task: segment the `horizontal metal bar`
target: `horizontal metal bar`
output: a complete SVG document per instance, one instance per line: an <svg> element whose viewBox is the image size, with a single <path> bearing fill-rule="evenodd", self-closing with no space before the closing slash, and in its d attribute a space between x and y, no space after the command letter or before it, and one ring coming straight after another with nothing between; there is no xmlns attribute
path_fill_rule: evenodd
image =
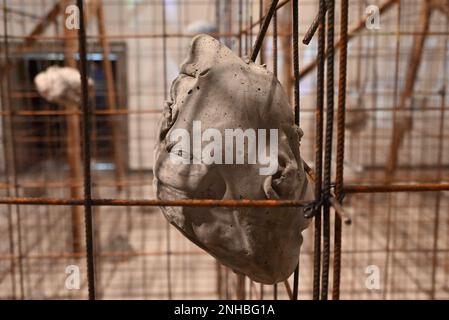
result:
<svg viewBox="0 0 449 320"><path fill-rule="evenodd" d="M141 33L143 34L112 34L107 36L107 38L112 40L133 39L143 39L166 38L192 38L198 34L189 33L176 33L163 35L162 34ZM73 36L31 36L13 35L9 37L14 41L17 40L36 40L45 41L68 40L77 39ZM408 36L410 37L424 34L421 32L405 31L400 33L387 31L383 32L379 31L374 34L369 34L369 36L384 37ZM238 38L240 34L228 33L210 33L208 34L214 37L233 38ZM427 34L430 36L439 36L444 37L449 35L449 32L441 31L434 31ZM88 40L98 40L103 38L106 36L96 35L88 35ZM285 37L291 34L287 32L280 32L277 36ZM300 32L299 36L305 37L307 32ZM20 52L26 52L28 48L20 49ZM242 30L243 34L249 33L249 30ZM268 32L267 35L272 36L272 32ZM253 23L254 26L260 25L258 21L257 24ZM362 35L362 37L368 37L368 35ZM255 32L250 33L255 35Z"/></svg>
<svg viewBox="0 0 449 320"><path fill-rule="evenodd" d="M156 251L141 251L137 252L121 251L109 251L101 252L94 254L98 257L109 258L130 258L135 257L158 256L163 256L167 254L167 252L158 250ZM55 253L33 254L25 255L22 257L31 260L54 259L80 259L86 257L86 251L80 252L65 252ZM179 251L173 250L175 251L170 251L170 255L174 256L191 255L205 255L206 253L200 250ZM0 261L11 260L18 260L20 257L17 255L0 255Z"/></svg>
<svg viewBox="0 0 449 320"><path fill-rule="evenodd" d="M97 206L164 206L187 207L303 207L312 203L310 201L294 200L226 200L204 199L167 200L138 200L116 199L92 199L92 205ZM75 206L83 206L85 201L81 199L41 198L13 197L6 198L0 198L0 204L34 205Z"/></svg>
<svg viewBox="0 0 449 320"><path fill-rule="evenodd" d="M448 182L443 184L425 184L403 185L352 185L348 185L344 187L344 193L379 193L402 192L428 192L445 191L449 191L449 186Z"/></svg>
<svg viewBox="0 0 449 320"><path fill-rule="evenodd" d="M92 199L92 205L97 206L164 206L187 207L303 207L313 204L309 201L297 200L234 200L196 199L172 200L164 200L152 199L148 200L108 199ZM405 185L348 185L344 187L344 192L353 194L356 193L419 192L449 191L449 183L442 184L427 184ZM1 197L0 204L9 205L15 204L22 205L40 205L63 206L80 206L84 205L84 199L42 198L14 197Z"/></svg>

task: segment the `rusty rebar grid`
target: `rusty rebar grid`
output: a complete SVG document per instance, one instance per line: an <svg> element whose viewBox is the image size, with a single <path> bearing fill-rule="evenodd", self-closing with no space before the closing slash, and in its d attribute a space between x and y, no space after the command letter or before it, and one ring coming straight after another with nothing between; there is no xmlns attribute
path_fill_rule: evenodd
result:
<svg viewBox="0 0 449 320"><path fill-rule="evenodd" d="M337 196L331 193L331 198L329 198L330 203L336 211L338 215L335 217L344 217L340 214L345 210L338 212L338 205L342 205L340 203L341 198L346 194L348 195L356 193L366 193L373 194L383 192L387 193L406 192L433 192L437 193L439 191L445 191L449 190L449 186L445 183L440 182L447 180L447 177L442 177L441 181L435 180L430 180L436 178L423 179L419 178L418 180L414 180L414 185L410 184L406 185L402 184L397 184L400 182L397 182L391 186L387 188L383 185L376 185L374 181L368 180L375 184L360 185L350 184L344 185L342 181L341 186L341 195L337 197ZM390 111L393 109L386 107L382 106L378 107L376 104L375 107L367 106L367 110L375 112L377 111L384 110ZM19 110L21 111L8 113L6 112L2 112L1 115L7 117L9 117L13 115L17 115L19 113L25 113L28 111ZM369 165L369 170L382 170L381 165L372 162L370 166ZM433 139L437 139L439 135L432 133L434 131L427 129L426 137L432 137ZM133 110L127 110L125 111L118 111L117 115L118 114L132 114L136 112ZM443 252L441 248L441 243L438 248L433 252L434 258L438 252ZM410 179L407 179L407 174L401 173L403 181L410 181ZM5 184L0 186L2 188L11 188L14 186L11 184ZM338 177L335 182L335 194L337 192L339 181ZM429 107L429 110L438 111L440 110L440 107L435 107L431 106L433 107ZM136 204L141 200L130 200L132 205ZM304 111L309 112L311 108L305 108L300 111L302 112ZM147 203L144 201L140 203L142 207L145 207ZM105 202L104 204L99 201L98 206L108 205ZM103 182L98 181L98 186L104 186ZM345 296L348 292L345 288L342 292ZM442 217L444 217L444 208L445 204L442 202L443 213ZM19 187L23 185L26 186L27 182L24 183L20 182ZM428 183L424 184L417 182L419 181L423 182L426 181L433 183ZM391 250L394 252L394 239L393 241ZM122 185L132 185L125 181ZM338 155L337 157L337 176L338 174ZM376 136L370 139L376 142ZM78 206L83 206L82 202L79 204L74 204ZM20 141L16 140L18 142L23 142L22 137L20 137ZM435 165L432 170L439 169ZM114 113L108 113L107 111L103 114L116 114ZM36 138L32 141L38 141L38 137L34 137ZM337 155L339 144L337 141ZM109 185L111 182L106 181L105 183ZM102 113L103 111L99 109L98 113ZM395 206L394 201L390 206ZM433 94L431 91L425 94ZM131 198L128 194L125 198ZM337 241L335 239L333 244L335 245ZM430 252L423 249L422 253L423 252ZM440 276L439 270L437 273L438 277ZM312 252L308 252L305 254L312 254ZM443 136L443 138L447 136L445 133ZM445 169L440 167L440 171ZM39 185L39 181L37 181L36 185ZM25 200L27 199L21 198L19 200ZM345 260L346 258L346 251L344 251L345 255ZM95 183L91 184L94 188ZM118 205L116 202L112 205ZM39 111L35 113L39 115ZM28 255L26 252L26 256L28 259ZM17 261L17 257L13 258ZM443 261L439 261L440 265ZM335 289L335 285L334 283L333 289ZM270 34L267 32L267 37ZM381 93L386 95L388 93ZM365 180L360 179L361 182ZM256 293L254 293L255 298L256 297ZM100 200L106 200L104 199L97 199ZM431 289L428 294L430 295ZM399 39L399 33L397 37ZM338 49L342 49L340 46ZM377 57L376 57L372 59L377 59ZM29 116L33 116L31 113ZM374 180L374 174L372 179ZM433 182L439 182L438 184ZM60 184L62 186L66 184ZM333 188L334 184L331 184ZM32 198L30 201L34 201ZM75 199L76 201L81 199ZM67 205L73 205L72 203ZM129 206L126 203L125 206ZM393 240L395 236L397 236L393 235ZM378 250L374 252L380 252ZM58 205L63 205L61 204L55 204ZM409 168L405 170L410 170ZM360 181L356 179L355 181ZM71 183L76 183L75 181ZM115 198L111 200L116 200ZM434 240L436 239L434 235ZM395 259L393 256L393 261ZM275 60L275 57L272 58ZM352 251L347 252L351 253ZM347 245L345 242L345 246ZM350 110L347 111L351 112ZM91 205L95 206L94 204ZM335 266L334 271L335 273ZM340 102L340 96L339 99ZM444 200L444 194L443 197ZM95 201L95 199L92 200ZM394 222L394 220L391 221ZM162 250L161 253L162 256ZM441 260L441 258L438 259ZM391 276L394 277L394 275ZM335 282L335 276L334 279ZM71 200L73 199L68 199ZM170 205L172 204L167 204ZM390 209L393 210L395 209ZM335 259L334 262L335 264Z"/></svg>

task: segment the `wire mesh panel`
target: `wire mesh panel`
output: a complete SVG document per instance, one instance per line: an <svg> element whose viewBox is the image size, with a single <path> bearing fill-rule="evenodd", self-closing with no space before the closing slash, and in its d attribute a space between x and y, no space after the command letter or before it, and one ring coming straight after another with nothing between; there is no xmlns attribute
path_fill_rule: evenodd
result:
<svg viewBox="0 0 449 320"><path fill-rule="evenodd" d="M449 160L447 113L449 5L444 1L411 0L354 1L182 0L100 1L2 0L1 48L0 241L0 298L25 299L124 299L297 299L439 299L448 298L448 168ZM273 202L268 205L309 207L311 225L305 232L297 271L286 282L265 286L238 275L182 236L164 218L157 205L170 205L156 201L152 170L158 123L171 83L178 74L193 35L207 32L241 56L264 65L277 76L290 100L297 124L302 128L301 153L311 180L315 181L315 201L308 203ZM72 101L69 96L50 102L37 91L37 75L64 65L80 71L83 85L78 100ZM82 16L80 28L71 27L77 7ZM186 201L176 205L209 205ZM227 205L247 205L236 201ZM267 206L257 201L249 205Z"/></svg>

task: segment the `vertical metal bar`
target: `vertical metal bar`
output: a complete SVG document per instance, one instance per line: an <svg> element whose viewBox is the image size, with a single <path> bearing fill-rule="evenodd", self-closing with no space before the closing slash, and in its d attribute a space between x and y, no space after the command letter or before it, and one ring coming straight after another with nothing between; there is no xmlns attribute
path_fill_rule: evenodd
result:
<svg viewBox="0 0 449 320"><path fill-rule="evenodd" d="M325 4L324 0L320 0L319 5L319 28L318 32L317 75L317 98L315 144L315 199L321 203L322 199L322 181L323 149L323 121L324 99L324 71L325 49ZM319 204L315 210L314 215L315 219L314 242L314 257L313 280L313 299L318 300L320 296L321 242L321 204Z"/></svg>
<svg viewBox="0 0 449 320"><path fill-rule="evenodd" d="M291 6L285 6L282 11L278 12L279 32L279 37L281 45L281 50L279 51L281 55L282 64L280 66L282 70L282 78L281 82L287 95L291 104L293 100L293 92L292 59L291 55L292 55L291 45L292 45L291 37L292 25L291 27L292 21Z"/></svg>
<svg viewBox="0 0 449 320"><path fill-rule="evenodd" d="M215 21L217 32L220 33L221 29L221 0L215 0ZM221 37L217 37L218 40L221 41ZM178 8L180 7L179 5Z"/></svg>
<svg viewBox="0 0 449 320"><path fill-rule="evenodd" d="M276 11L276 7L279 1L280 0L273 0L269 9L266 15L261 28L258 35L251 54L251 61L255 61L258 55L261 48L267 31L270 23L275 11Z"/></svg>
<svg viewBox="0 0 449 320"><path fill-rule="evenodd" d="M236 292L236 296L238 300L245 300L245 287L246 279L245 275L239 274L237 274L237 281Z"/></svg>
<svg viewBox="0 0 449 320"><path fill-rule="evenodd" d="M80 68L82 95L82 112L83 134L83 145L84 183L84 204L86 241L87 261L88 284L89 300L95 300L96 296L95 287L95 273L94 250L94 244L92 216L91 174L90 157L90 114L88 90L87 63L87 50L86 31L85 26L83 0L77 0L77 4L80 12L80 28L78 34L79 46Z"/></svg>
<svg viewBox="0 0 449 320"><path fill-rule="evenodd" d="M277 283L273 285L273 300L278 300L278 285Z"/></svg>
<svg viewBox="0 0 449 320"><path fill-rule="evenodd" d="M162 35L163 63L163 87L164 99L166 99L168 94L167 83L167 32L166 9L166 5L165 0L162 0L162 29L163 37ZM166 263L167 261L167 287L168 299L171 300L172 298L172 293L171 270L171 244L170 229L170 225L168 221L166 221L166 240L167 258Z"/></svg>
<svg viewBox="0 0 449 320"><path fill-rule="evenodd" d="M225 267L225 299L228 300L230 299L229 286L229 271L227 267Z"/></svg>
<svg viewBox="0 0 449 320"><path fill-rule="evenodd" d="M246 54L247 56L251 55L251 50L253 43L253 30L251 27L253 24L253 15L252 11L253 9L251 5L251 9L247 28L248 28L249 32L248 37L248 45Z"/></svg>
<svg viewBox="0 0 449 320"><path fill-rule="evenodd" d="M277 17L278 15L276 10L273 15L273 72L276 78L278 75L278 65L277 61L278 57L277 58L278 52L278 28Z"/></svg>
<svg viewBox="0 0 449 320"><path fill-rule="evenodd" d="M293 12L293 62L294 87L294 104L295 120L295 124L299 126L300 124L300 87L299 54L299 27L298 0L292 0Z"/></svg>
<svg viewBox="0 0 449 320"><path fill-rule="evenodd" d="M238 37L239 49L239 56L242 57L243 53L243 10L243 0L239 0L238 7L238 25L239 33L238 31L239 39Z"/></svg>
<svg viewBox="0 0 449 320"><path fill-rule="evenodd" d="M66 122L67 129L66 140L66 152L68 160L70 176L71 180L77 183L81 183L82 177L81 150L81 145L80 118L78 114L79 108L78 103L68 103L64 106L71 114L67 115ZM78 42L76 38L77 33L75 29L71 30L65 27L63 23L64 41L64 61L66 65L73 68L77 68L77 63L75 59L75 55L79 48ZM81 252L82 248L82 207L72 207L71 222L73 242L73 252ZM82 190L77 184L71 187L70 193L72 198L82 198ZM65 0L61 3L64 8L74 3L70 0L69 0Z"/></svg>
<svg viewBox="0 0 449 320"><path fill-rule="evenodd" d="M273 63L273 73L276 78L277 78L278 74L278 64L277 60L278 50L278 46L277 21L277 10L276 10L273 15L273 57L272 55ZM273 284L273 299L277 301L277 284Z"/></svg>
<svg viewBox="0 0 449 320"><path fill-rule="evenodd" d="M393 118L393 132L395 126L397 115L397 106L399 98L398 96L399 88L399 80L400 60L401 50L400 41L401 25L402 5L399 0L397 4L396 36L395 69L395 77L394 96L393 103L394 101ZM388 294L388 285L390 277L389 270L391 257L391 253L390 244L392 236L392 229L394 229L392 222L392 197L393 196L389 195L387 205L388 210L387 213L386 226L387 224L386 237L386 241L385 250L386 252L384 268L383 285L383 289L382 298L385 300Z"/></svg>
<svg viewBox="0 0 449 320"><path fill-rule="evenodd" d="M437 162L438 168L437 174L438 182L442 182L442 168L443 162L444 138L445 120L446 114L445 110L446 104L446 86L448 77L447 73L448 63L447 55L449 39L447 33L445 37L445 48L444 55L445 57L443 65L443 81L441 92L441 100L439 121L438 146ZM442 193L438 191L435 204L435 212L433 236L432 261L431 284L430 297L432 300L436 299L436 290L438 266L438 254L439 244L438 246L439 236L440 221L441 201ZM446 17L446 31L449 31L449 17Z"/></svg>
<svg viewBox="0 0 449 320"><path fill-rule="evenodd" d="M422 1L421 6L419 28L419 32L414 36L411 54L409 60L409 66L407 69L407 73L403 91L400 100L399 105L395 106L398 110L405 110L408 102L411 98L413 94L423 57L425 47L425 43L429 32L431 17L433 11L431 5L430 1ZM390 183L394 180L394 176L396 171L399 154L399 150L406 134L409 130L409 126L399 125L394 121L393 123L393 127L387 160L385 180L386 183ZM401 4L399 0L397 4Z"/></svg>
<svg viewBox="0 0 449 320"><path fill-rule="evenodd" d="M298 0L292 0L292 28L293 42L292 47L293 55L293 59L294 91L294 107L295 123L298 127L300 124L300 101L299 62L299 25L298 4ZM299 275L299 255L298 257L298 264L294 272L292 300L298 300Z"/></svg>
<svg viewBox="0 0 449 320"><path fill-rule="evenodd" d="M330 259L330 203L329 203L331 184L332 151L333 135L334 105L334 35L334 13L335 0L329 0L327 3L327 44L329 52L330 53L327 59L327 101L326 122L325 151L323 189L323 196L324 200L323 205L323 252L321 300L327 300L328 296L329 269Z"/></svg>
<svg viewBox="0 0 449 320"><path fill-rule="evenodd" d="M12 206L8 204L7 209L7 221L8 229L9 253L11 257L10 262L10 274L12 293L12 299L16 299L16 265L14 257L15 253L14 231ZM7 144L5 125L4 119L2 116L1 121L2 134L3 152L3 157L5 160L4 166L5 178L5 183L9 185L9 170L7 162L8 155L7 151L5 147ZM1 78L0 85L0 90L1 106L0 111L5 113L4 109L3 109L7 102L5 100L6 93L4 89L3 80ZM9 197L11 196L10 188L8 186L6 189L6 196Z"/></svg>
<svg viewBox="0 0 449 320"><path fill-rule="evenodd" d="M5 105L4 108L7 113L7 121L4 132L6 133L4 139L8 142L9 152L5 151L10 156L5 158L5 170L8 177L7 182L9 184L10 175L12 175L14 190L13 194L17 197L19 194L16 167L17 151L15 147L14 140L15 132L13 122L14 121L11 100L11 88L9 68L10 63L8 25L8 16L6 0L3 0L3 19L4 37L3 39L5 64L4 69L5 85L4 89L6 93ZM19 270L19 277L20 299L25 299L23 260L22 237L22 223L20 207L15 205L17 229L18 249L19 262L18 260ZM10 210L11 206L7 209ZM10 192L8 187L8 193Z"/></svg>
<svg viewBox="0 0 449 320"><path fill-rule="evenodd" d="M373 115L371 118L372 123L371 127L370 148L370 165L374 167L377 162L377 146L379 126L379 120L377 116L378 104L378 93L377 95L379 84L379 67L378 63L379 53L379 38L374 31L371 36L373 56L371 69L372 79L372 93L376 93L371 96ZM375 211L378 205L376 201L377 197L375 194L370 194L368 199L369 203L367 210L370 214L367 222L369 226L374 226L375 220ZM369 252L368 260L372 262L374 258L375 234L375 229L369 227L368 231L369 244L368 248ZM365 90L358 94L357 103L358 107L364 105L364 94ZM376 173L374 169L369 174L369 178L372 182L376 180ZM367 88L367 83L365 83L364 88ZM397 87L397 82L395 82L395 86ZM396 39L399 40L399 35ZM397 64L398 59L396 61ZM368 77L367 73L366 77Z"/></svg>
<svg viewBox="0 0 449 320"><path fill-rule="evenodd" d="M264 0L259 0L259 28L262 28L262 20L264 12ZM260 56L260 64L263 65L265 60L265 55L264 57L265 51L264 53L264 48L262 45L262 52ZM251 22L250 29L252 25L252 23Z"/></svg>
<svg viewBox="0 0 449 320"><path fill-rule="evenodd" d="M215 261L216 277L216 291L218 299L221 300L222 298L222 282L223 284L222 275L222 269L219 261L217 260Z"/></svg>
<svg viewBox="0 0 449 320"><path fill-rule="evenodd" d="M339 66L339 79L338 100L337 123L337 149L336 180L335 194L338 202L342 203L343 189L344 167L345 125L346 99L347 69L348 28L348 0L341 0L341 7L340 35L342 45L340 49ZM333 291L332 298L337 301L340 297L341 256L341 250L342 222L340 217L335 213L334 238L334 251L333 274Z"/></svg>
<svg viewBox="0 0 449 320"><path fill-rule="evenodd" d="M97 25L100 38L100 44L102 49L103 57L102 61L106 83L106 93L108 109L113 111L117 110L117 97L116 88L114 84L114 77L111 59L110 58L110 44L107 35L105 23L103 2L102 0L97 2ZM124 162L121 146L120 136L122 124L119 117L111 115L107 118L112 130L112 145L115 164L115 175L117 183L116 187L118 192L122 191L122 186L124 179Z"/></svg>
<svg viewBox="0 0 449 320"><path fill-rule="evenodd" d="M244 46L243 52L243 56L248 56L251 44L249 41L250 33L251 35L252 31L250 28L250 19L249 4L249 0L245 0L243 4L243 14L242 12L243 27L245 31L243 33L244 37L243 42L243 48Z"/></svg>

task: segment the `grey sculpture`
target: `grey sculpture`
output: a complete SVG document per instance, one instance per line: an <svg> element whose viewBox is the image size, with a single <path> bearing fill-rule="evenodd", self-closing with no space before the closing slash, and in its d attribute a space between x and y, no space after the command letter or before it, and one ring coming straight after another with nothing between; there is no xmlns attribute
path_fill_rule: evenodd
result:
<svg viewBox="0 0 449 320"><path fill-rule="evenodd" d="M229 49L210 36L200 34L192 40L189 56L180 68L180 74L172 84L170 101L165 103L164 114L160 124L158 141L155 148L155 163L154 170L157 199L298 199L312 200L312 187L306 175L300 153L301 129L294 124L293 112L287 97L275 76L264 67L240 58ZM258 282L272 284L285 280L292 274L297 264L302 238L301 232L310 224L300 208L235 208L161 207L167 220L193 242L236 272L245 275ZM227 129L274 129L278 130L277 170L269 175L261 175L261 163L226 164L190 162L173 162L174 157L192 159L193 155L183 150L174 149L174 144L169 135L178 129L183 129L192 134L192 123L200 122L202 131L212 128L224 135ZM245 155L249 158L247 141ZM209 142L202 141L203 147Z"/></svg>

